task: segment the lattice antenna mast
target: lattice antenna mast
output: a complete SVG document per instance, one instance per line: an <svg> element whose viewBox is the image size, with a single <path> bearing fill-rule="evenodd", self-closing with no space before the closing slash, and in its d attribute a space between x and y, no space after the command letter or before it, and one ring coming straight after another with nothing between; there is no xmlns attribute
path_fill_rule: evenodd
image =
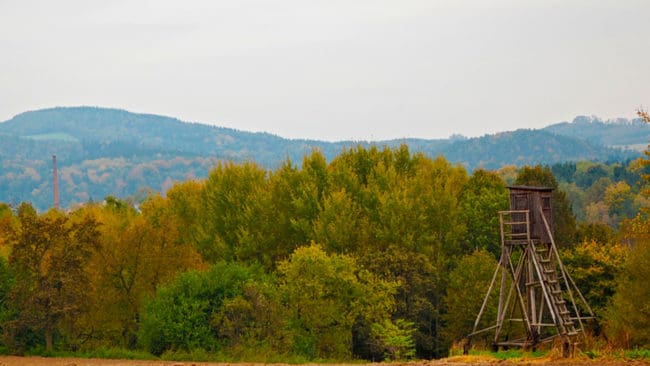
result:
<svg viewBox="0 0 650 366"><path fill-rule="evenodd" d="M535 348L540 345L561 338L564 356L568 356L576 336L584 331L584 320L595 318L593 312L561 261L552 233L553 229L551 200L552 196L552 187L510 187L510 210L499 212L501 240L501 258L492 278L490 285L474 324L473 331L468 336L466 350L470 347L472 338L481 333L493 334L491 344L494 350L504 347ZM496 319L491 320L483 319L490 297L495 295L498 290L498 305ZM590 314L587 316L581 315L581 311ZM494 286L499 278L499 286Z"/></svg>
<svg viewBox="0 0 650 366"><path fill-rule="evenodd" d="M56 155L52 155L53 165L53 206L57 209L61 208L60 207L59 198L59 188L58 175L57 168Z"/></svg>

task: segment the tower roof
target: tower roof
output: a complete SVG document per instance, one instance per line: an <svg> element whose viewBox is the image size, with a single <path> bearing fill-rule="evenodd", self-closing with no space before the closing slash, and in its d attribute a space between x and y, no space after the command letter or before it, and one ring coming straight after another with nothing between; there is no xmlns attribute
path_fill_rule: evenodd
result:
<svg viewBox="0 0 650 366"><path fill-rule="evenodd" d="M555 189L551 187L537 186L508 186L506 187L510 190L515 190L532 191L536 191L545 192L552 191Z"/></svg>

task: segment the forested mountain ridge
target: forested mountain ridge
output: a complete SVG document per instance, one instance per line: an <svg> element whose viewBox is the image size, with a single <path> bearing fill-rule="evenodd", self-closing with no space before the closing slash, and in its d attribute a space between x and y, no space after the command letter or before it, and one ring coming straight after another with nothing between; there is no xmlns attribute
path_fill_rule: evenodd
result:
<svg viewBox="0 0 650 366"><path fill-rule="evenodd" d="M498 133L451 144L440 153L453 162L462 162L469 168L481 167L488 169L496 169L506 165L514 165L518 166L542 164L553 164L568 161L588 160L593 161L622 161L634 157L637 153L607 147L584 140L540 130L519 129L514 131Z"/></svg>
<svg viewBox="0 0 650 366"><path fill-rule="evenodd" d="M648 137L639 131L650 128L632 120L619 123L586 123L582 120L550 126L543 130L520 130L473 138L454 137L449 139L399 139L373 142L359 141L326 142L313 140L287 139L267 133L254 133L196 123L189 123L173 118L149 114L137 114L122 110L91 107L58 107L22 113L0 124L0 202L17 203L30 200L39 209L47 208L52 201L51 176L51 155L57 155L61 185L61 202L65 206L113 195L120 197L132 196L148 190L164 191L175 182L197 177L206 177L209 170L219 161L253 161L269 169L275 169L288 159L299 165L304 155L315 149L320 150L327 159L331 159L347 147L376 145L394 147L405 144L414 152L422 152L431 157L443 155L451 162L461 164L470 170L479 167L495 169L505 165L551 164L567 161L589 160L594 161L623 161L641 155L635 151L615 149L604 145L627 145L644 144ZM623 136L619 142L613 140L611 136Z"/></svg>
<svg viewBox="0 0 650 366"><path fill-rule="evenodd" d="M560 135L582 139L595 143L613 147L621 147L632 148L642 151L646 146L650 138L650 126L639 118L630 120L621 118L613 120L604 121L598 117L592 116L578 116L571 122L562 122L545 127L543 130L551 132Z"/></svg>

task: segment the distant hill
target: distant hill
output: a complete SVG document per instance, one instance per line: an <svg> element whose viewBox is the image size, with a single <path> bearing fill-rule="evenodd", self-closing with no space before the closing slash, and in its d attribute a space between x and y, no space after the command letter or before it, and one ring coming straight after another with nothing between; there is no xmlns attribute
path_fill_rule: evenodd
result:
<svg viewBox="0 0 650 366"><path fill-rule="evenodd" d="M587 123L582 119L550 126L542 130L520 130L467 139L460 136L437 140L415 139L400 139L373 142L357 141L326 142L313 140L287 139L267 133L254 133L196 123L188 123L173 118L149 114L137 114L122 110L90 107L61 107L22 113L0 124L0 202L16 203L29 200L40 209L48 208L52 201L51 155L56 154L59 167L61 201L64 207L90 200L101 200L108 195L122 197L143 195L150 190L163 192L176 181L204 177L218 161L253 161L270 169L276 168L289 158L295 164L300 164L303 156L315 149L321 150L327 159L331 159L346 147L361 145L396 146L406 143L413 152L421 152L433 157L443 154L450 162L459 163L470 169L481 167L493 169L506 165L552 164L558 162L583 160L604 161L622 161L639 156L639 152L616 149L611 147L646 144L650 136L647 126L634 121L610 123L593 120Z"/></svg>
<svg viewBox="0 0 650 366"><path fill-rule="evenodd" d="M522 129L514 131L498 133L455 143L445 148L442 153L448 160L456 162L466 162L469 168L483 167L489 169L495 169L505 165L514 165L519 166L541 164L551 164L569 161L589 160L594 161L623 161L638 155L636 153L607 147L584 140L552 133L544 130L531 130Z"/></svg>
<svg viewBox="0 0 650 366"><path fill-rule="evenodd" d="M543 130L556 134L586 140L592 143L613 147L617 147L633 149L643 151L647 145L650 138L650 126L639 118L631 120L625 119L619 119L604 121L594 116L577 116L571 123L565 122L554 124L547 127Z"/></svg>
<svg viewBox="0 0 650 366"><path fill-rule="evenodd" d="M0 133L55 146L59 156L69 151L73 154L62 158L71 161L90 158L125 157L139 157L155 154L169 154L185 156L209 156L221 159L238 161L252 159L263 165L271 165L289 155L299 158L313 146L327 149L338 145L305 140L289 140L266 133L253 133L195 123L187 123L173 118L149 114L137 114L122 110L87 107L74 107L72 108L55 108L23 113L0 125ZM278 160L278 152L283 152L282 158ZM27 144L29 150L33 149L32 144Z"/></svg>

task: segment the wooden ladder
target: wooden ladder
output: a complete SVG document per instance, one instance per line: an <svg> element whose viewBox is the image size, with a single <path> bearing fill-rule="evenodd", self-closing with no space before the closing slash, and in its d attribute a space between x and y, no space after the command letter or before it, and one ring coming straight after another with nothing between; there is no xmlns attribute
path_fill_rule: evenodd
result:
<svg viewBox="0 0 650 366"><path fill-rule="evenodd" d="M552 256L546 248L542 246L534 249L535 259L539 265L541 278L540 279L540 284L544 289L550 300L551 306L549 310L553 312L554 321L560 334L570 336L578 334L570 312L567 307L567 303L563 296L563 294L555 265L552 260Z"/></svg>

